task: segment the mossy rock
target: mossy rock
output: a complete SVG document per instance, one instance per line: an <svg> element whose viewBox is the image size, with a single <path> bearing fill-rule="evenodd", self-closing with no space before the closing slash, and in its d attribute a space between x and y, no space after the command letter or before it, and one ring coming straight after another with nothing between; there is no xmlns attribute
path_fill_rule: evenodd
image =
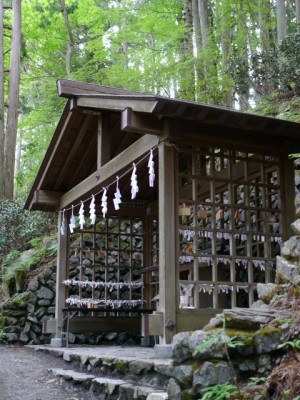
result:
<svg viewBox="0 0 300 400"><path fill-rule="evenodd" d="M4 303L6 305L10 304L15 307L22 308L27 307L28 300L29 296L29 293L28 292L24 292L22 293L18 293L13 296Z"/></svg>
<svg viewBox="0 0 300 400"><path fill-rule="evenodd" d="M27 275L25 270L23 269L19 269L15 270L15 277L16 291L19 293L21 293L25 291L26 283L26 277Z"/></svg>
<svg viewBox="0 0 300 400"><path fill-rule="evenodd" d="M16 285L15 276L11 276L3 276L3 279L2 286L5 297L12 297L16 292Z"/></svg>

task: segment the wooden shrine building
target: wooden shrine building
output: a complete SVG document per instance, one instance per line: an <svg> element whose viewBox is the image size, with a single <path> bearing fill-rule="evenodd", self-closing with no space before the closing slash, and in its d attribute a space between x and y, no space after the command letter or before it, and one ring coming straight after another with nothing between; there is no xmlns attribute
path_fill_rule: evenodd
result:
<svg viewBox="0 0 300 400"><path fill-rule="evenodd" d="M56 337L61 339L63 314L67 308L93 309L88 318L83 310L81 321L77 316L77 329L104 329L114 331L132 331L131 317L138 314L140 322L137 329L144 335L159 336L161 345L169 344L176 332L199 329L217 312L225 308L250 306L257 298L256 283L269 283L274 279L275 260L280 251L280 244L290 236L290 225L294 218L294 169L289 154L300 152L300 125L296 123L244 113L214 106L144 94L108 87L61 79L58 83L58 95L68 99L45 157L29 195L25 207L31 210L57 211L59 216L59 242L57 276L56 315L53 323ZM103 313L103 317L99 328L96 310Z"/></svg>

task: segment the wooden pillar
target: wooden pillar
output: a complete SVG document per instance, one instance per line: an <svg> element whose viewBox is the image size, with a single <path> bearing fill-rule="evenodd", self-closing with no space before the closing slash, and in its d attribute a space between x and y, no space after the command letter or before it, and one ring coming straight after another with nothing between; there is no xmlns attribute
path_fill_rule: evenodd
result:
<svg viewBox="0 0 300 400"><path fill-rule="evenodd" d="M294 222L296 218L295 201L296 192L295 191L295 175L294 160L289 158L285 156L280 164L280 190L282 213L281 219L283 238L284 241L288 239L293 233L290 226L292 222Z"/></svg>
<svg viewBox="0 0 300 400"><path fill-rule="evenodd" d="M173 336L176 332L176 312L178 300L178 255L177 244L178 240L177 227L177 208L175 179L176 173L176 151L175 147L163 142L159 145L159 311L163 313L163 334L160 338L160 344L170 344Z"/></svg>
<svg viewBox="0 0 300 400"><path fill-rule="evenodd" d="M61 338L62 334L62 309L65 307L66 291L65 285L62 283L67 277L68 259L67 261L68 253L68 221L66 215L63 222L63 215L60 211L58 219L58 242L57 265L56 290L56 304L55 308L56 328L56 338ZM60 230L62 222L64 225L64 235L62 235Z"/></svg>

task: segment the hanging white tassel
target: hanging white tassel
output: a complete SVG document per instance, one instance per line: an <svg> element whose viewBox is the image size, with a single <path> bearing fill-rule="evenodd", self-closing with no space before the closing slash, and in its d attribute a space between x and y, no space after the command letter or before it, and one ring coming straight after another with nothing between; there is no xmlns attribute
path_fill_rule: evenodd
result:
<svg viewBox="0 0 300 400"><path fill-rule="evenodd" d="M65 210L63 210L62 215L62 220L60 230L61 235L64 235L65 233Z"/></svg>
<svg viewBox="0 0 300 400"><path fill-rule="evenodd" d="M150 155L148 163L149 173L149 185L150 187L154 187L155 175L154 165L153 156L153 152L151 148L150 153Z"/></svg>
<svg viewBox="0 0 300 400"><path fill-rule="evenodd" d="M135 199L137 194L139 190L139 188L137 183L136 166L134 162L133 165L133 169L131 177L131 199Z"/></svg>
<svg viewBox="0 0 300 400"><path fill-rule="evenodd" d="M81 204L79 212L79 221L80 229L83 230L83 227L85 223L84 212L84 205L82 201L81 200Z"/></svg>
<svg viewBox="0 0 300 400"><path fill-rule="evenodd" d="M95 205L95 199L94 195L92 195L92 199L90 205L90 214L91 224L94 225L96 220Z"/></svg>
<svg viewBox="0 0 300 400"><path fill-rule="evenodd" d="M103 188L103 193L101 201L102 213L104 219L107 213L107 188Z"/></svg>
<svg viewBox="0 0 300 400"><path fill-rule="evenodd" d="M119 180L119 177L117 176L116 188L115 197L113 200L114 205L115 209L115 210L119 210L120 207L118 206L120 205L122 201L121 202L121 197L122 197L120 192L118 184Z"/></svg>
<svg viewBox="0 0 300 400"><path fill-rule="evenodd" d="M74 214L74 207L72 204L72 212L70 220L69 228L71 233L75 232L74 231L75 226L76 226Z"/></svg>

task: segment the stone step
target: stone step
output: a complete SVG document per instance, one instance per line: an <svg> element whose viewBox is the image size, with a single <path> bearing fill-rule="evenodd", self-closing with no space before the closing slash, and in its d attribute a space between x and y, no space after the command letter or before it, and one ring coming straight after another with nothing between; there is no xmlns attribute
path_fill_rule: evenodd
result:
<svg viewBox="0 0 300 400"><path fill-rule="evenodd" d="M47 369L52 375L60 377L66 380L72 381L77 384L82 384L87 389L97 395L105 394L109 398L114 398L115 396L119 396L128 400L132 399L149 400L164 400L168 399L167 393L161 390L156 390L151 387L138 385L121 379L116 379L105 377L97 377L94 375L82 372L78 372L71 369L53 368Z"/></svg>

